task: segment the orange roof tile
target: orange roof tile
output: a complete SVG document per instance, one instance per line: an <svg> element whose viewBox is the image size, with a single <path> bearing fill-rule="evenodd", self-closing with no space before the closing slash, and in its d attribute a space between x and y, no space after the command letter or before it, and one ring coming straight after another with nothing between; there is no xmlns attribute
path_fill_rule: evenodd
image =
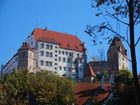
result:
<svg viewBox="0 0 140 105"><path fill-rule="evenodd" d="M52 43L59 44L60 46L60 48L71 50L80 51L80 52L85 51L84 45L83 44L79 39L79 38L73 35L68 34L64 33L57 32L49 30L46 30L38 28L36 29L32 32L32 33L34 37L36 42L40 40L40 41L44 41Z"/></svg>
<svg viewBox="0 0 140 105"><path fill-rule="evenodd" d="M96 77L95 71L93 69L90 64L87 64L87 67L85 76L91 76Z"/></svg>
<svg viewBox="0 0 140 105"><path fill-rule="evenodd" d="M97 101L98 102L96 103L101 102L106 99L109 95L108 87L109 88L110 87L109 83L106 83L105 86L105 91L104 92L100 91L101 84L99 83L77 83L76 86L75 94L76 98L76 101L78 105L84 105L86 101L87 101L89 97L94 96ZM98 96L96 96L94 95L96 91L97 89L99 92Z"/></svg>

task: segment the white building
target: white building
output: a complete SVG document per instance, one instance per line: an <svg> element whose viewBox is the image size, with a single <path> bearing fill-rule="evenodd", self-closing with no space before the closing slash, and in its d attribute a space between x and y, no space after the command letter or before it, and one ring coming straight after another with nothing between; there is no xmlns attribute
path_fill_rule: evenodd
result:
<svg viewBox="0 0 140 105"><path fill-rule="evenodd" d="M28 67L25 68L31 71L31 72L35 72L36 68L35 70L34 67L39 68L42 70L46 70L51 71L60 75L60 76L64 76L69 77L67 76L72 76L75 78L83 79L86 66L87 59L86 54L86 50L83 43L79 40L76 36L64 33L57 32L44 29L36 28L38 29L34 29L32 33L28 37L26 41L28 43L24 43L24 47L22 46L24 48L19 49L16 58L20 60L17 60L16 66L13 65L14 69L16 69L22 68L26 66L25 65ZM9 71L13 70L13 68L10 69L10 66L7 66L11 64L12 63L8 63L4 68L2 71L5 73L9 72ZM23 52L25 52L28 56L23 57ZM21 61L24 62L25 64L21 64ZM29 59L24 59L24 58L28 58ZM11 59L10 62L12 61Z"/></svg>

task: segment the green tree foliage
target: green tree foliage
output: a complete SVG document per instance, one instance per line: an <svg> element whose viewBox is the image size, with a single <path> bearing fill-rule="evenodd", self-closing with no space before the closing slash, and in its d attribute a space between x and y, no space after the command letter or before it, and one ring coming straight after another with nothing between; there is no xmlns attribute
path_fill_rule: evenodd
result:
<svg viewBox="0 0 140 105"><path fill-rule="evenodd" d="M96 74L97 80L97 81L101 81L102 75L103 77L104 75L105 81L109 81L109 72L107 70L103 70L103 71L100 72L102 73Z"/></svg>
<svg viewBox="0 0 140 105"><path fill-rule="evenodd" d="M75 85L70 81L52 73L48 72L40 72L35 74L31 74L27 72L19 71L16 72L10 75L6 78L5 77L1 77L0 82L0 104L3 105L43 105L68 105L72 103L75 100L74 95L74 89Z"/></svg>
<svg viewBox="0 0 140 105"><path fill-rule="evenodd" d="M134 91L135 93L134 89L135 91L134 85L132 79L132 73L128 70L120 70L115 78L115 84L116 82L115 87L116 93L119 99L119 105L136 105L135 98L135 96Z"/></svg>
<svg viewBox="0 0 140 105"><path fill-rule="evenodd" d="M117 74L115 78L115 82L118 83L126 83L132 80L132 75L131 71L127 70L120 70Z"/></svg>

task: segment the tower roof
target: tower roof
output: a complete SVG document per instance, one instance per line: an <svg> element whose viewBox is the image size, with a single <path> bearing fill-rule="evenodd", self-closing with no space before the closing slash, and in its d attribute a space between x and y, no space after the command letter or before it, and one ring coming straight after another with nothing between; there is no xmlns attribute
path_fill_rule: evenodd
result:
<svg viewBox="0 0 140 105"><path fill-rule="evenodd" d="M87 67L85 76L89 76L96 77L96 75L93 69L90 64L87 64Z"/></svg>
<svg viewBox="0 0 140 105"><path fill-rule="evenodd" d="M51 43L58 44L60 45L60 48L71 50L80 51L80 52L85 51L84 45L83 44L78 37L75 36L70 34L62 33L49 30L45 29L36 28L32 33L32 34L34 37L36 42L39 41L43 41Z"/></svg>
<svg viewBox="0 0 140 105"><path fill-rule="evenodd" d="M24 42L20 48L19 47L19 51L20 49L29 50L33 51L33 48L32 50L27 42Z"/></svg>
<svg viewBox="0 0 140 105"><path fill-rule="evenodd" d="M118 48L119 46L122 50L122 52L126 52L124 51L126 50L121 40L119 40L121 39L115 36L113 39L111 45L110 43L110 47L114 47L114 46Z"/></svg>

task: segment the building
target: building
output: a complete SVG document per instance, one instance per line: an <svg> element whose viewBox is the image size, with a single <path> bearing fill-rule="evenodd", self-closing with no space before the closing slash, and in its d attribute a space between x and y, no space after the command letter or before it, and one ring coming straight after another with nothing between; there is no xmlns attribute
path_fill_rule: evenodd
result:
<svg viewBox="0 0 140 105"><path fill-rule="evenodd" d="M2 74L9 74L13 72L15 70L28 70L30 72L34 72L35 69L36 71L36 59L35 55L36 56L34 52L35 52L34 49L31 49L26 42L24 43L23 44L17 52L7 63L2 69L2 71L1 69Z"/></svg>
<svg viewBox="0 0 140 105"><path fill-rule="evenodd" d="M19 69L26 69L30 71L31 72L35 72L39 70L38 68L40 68L40 70L46 70L59 74L60 76L64 76L69 77L67 76L72 76L75 78L83 79L86 66L87 59L86 50L83 43L79 40L79 38L74 35L72 35L64 33L57 32L45 29L37 28L33 30L33 32L27 38L25 42L22 46L18 51L16 55L4 66L2 70L4 74L6 73L10 73L14 70Z"/></svg>
<svg viewBox="0 0 140 105"><path fill-rule="evenodd" d="M103 90L102 91L101 84L99 83L77 83L76 86L75 91L76 105L92 105L96 104L98 105L102 105L104 101L105 101L110 94L110 85L109 83L105 83L104 85L105 89Z"/></svg>
<svg viewBox="0 0 140 105"><path fill-rule="evenodd" d="M128 62L128 58L127 51L124 46L122 42L118 37L114 37L111 43L107 52L107 61L92 61L88 63L92 66L92 67L94 71L96 74L100 74L101 72L105 70L105 71L109 71L109 73L123 69L127 69L129 68L128 65L129 67Z"/></svg>
<svg viewBox="0 0 140 105"><path fill-rule="evenodd" d="M122 42L118 37L114 37L114 40L113 38L112 42L109 47L107 54L107 61L111 63L112 66L112 70L115 70L128 69L128 58L127 51L124 46Z"/></svg>

